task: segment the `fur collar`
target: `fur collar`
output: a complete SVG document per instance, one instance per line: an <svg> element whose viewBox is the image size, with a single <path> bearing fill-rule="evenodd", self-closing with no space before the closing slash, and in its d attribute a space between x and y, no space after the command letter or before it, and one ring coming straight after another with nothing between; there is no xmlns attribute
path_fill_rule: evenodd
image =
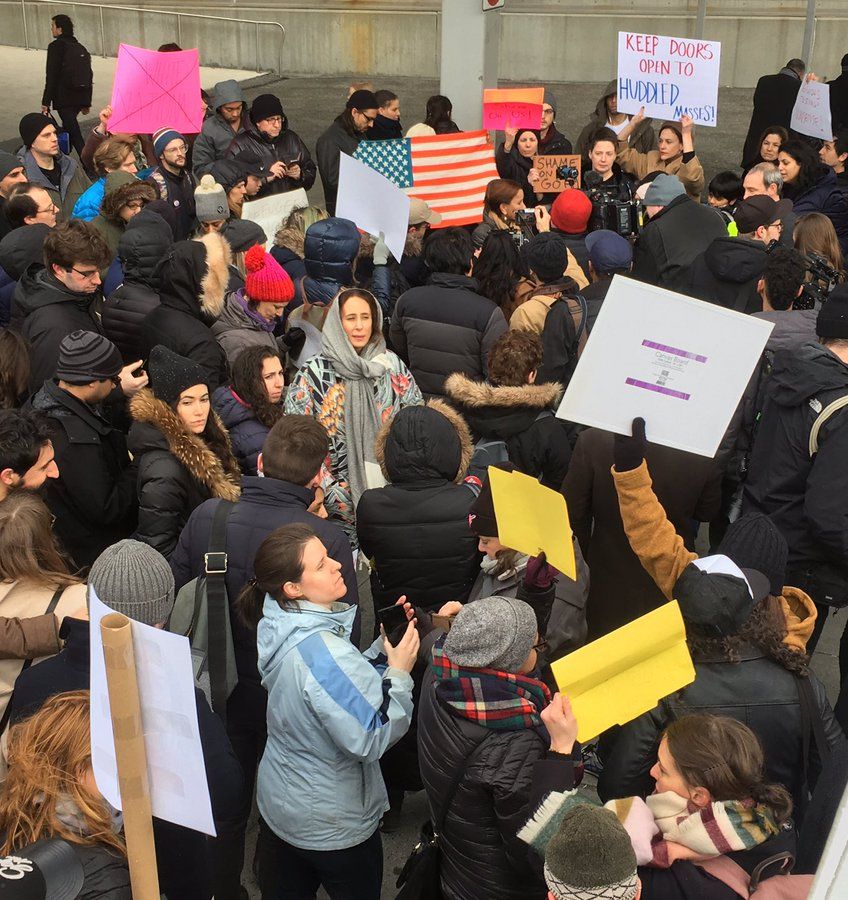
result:
<svg viewBox="0 0 848 900"><path fill-rule="evenodd" d="M135 421L148 423L161 432L166 439L170 451L197 481L207 486L214 497L236 502L240 494L240 479L237 466L230 450L230 444L226 430L216 412L210 410L210 416L226 438L229 460L222 462L201 437L187 431L177 415L164 401L157 399L149 389L145 388L134 395L130 402L130 412Z"/></svg>
<svg viewBox="0 0 848 900"><path fill-rule="evenodd" d="M527 384L520 386L495 386L485 382L476 382L461 373L454 373L447 378L444 385L444 391L449 400L460 405L473 408L496 407L528 407L542 410L555 407L562 393L562 386L557 383Z"/></svg>
<svg viewBox="0 0 848 900"><path fill-rule="evenodd" d="M206 271L200 283L199 301L201 310L211 318L218 318L223 308L229 282L230 272L229 267L232 261L232 253L228 242L218 232L211 232L196 239L206 247Z"/></svg>

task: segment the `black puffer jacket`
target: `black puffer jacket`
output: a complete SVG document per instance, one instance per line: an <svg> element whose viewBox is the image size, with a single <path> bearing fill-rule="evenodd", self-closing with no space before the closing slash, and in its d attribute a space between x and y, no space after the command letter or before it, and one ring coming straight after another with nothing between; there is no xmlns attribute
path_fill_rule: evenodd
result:
<svg viewBox="0 0 848 900"><path fill-rule="evenodd" d="M848 526L845 519L848 506L848 409L840 410L829 419L820 431L818 452L810 458L808 444L812 425L819 411L837 398L848 395L848 366L823 346L810 342L792 351L777 351L750 462L750 470L743 496L743 512L761 512L769 515L785 537L789 546L789 568L828 570L848 583Z"/></svg>
<svg viewBox="0 0 848 900"><path fill-rule="evenodd" d="M244 475L257 476L257 463L266 437L270 429L258 421L252 408L238 397L230 385L222 385L212 395L212 406L220 417L229 434L234 453Z"/></svg>
<svg viewBox="0 0 848 900"><path fill-rule="evenodd" d="M430 400L427 406L407 407L381 429L377 441L377 457L389 485L364 492L356 509L357 533L362 551L376 563L372 575L372 592L378 608L391 605L404 593L412 604L433 612L449 600L465 601L476 577L479 561L476 537L468 527L468 514L477 492L470 486L462 483L472 454L470 432L460 417L442 401Z"/></svg>
<svg viewBox="0 0 848 900"><path fill-rule="evenodd" d="M202 366L209 378L209 385L212 389L227 380L226 358L210 327L222 311L229 280L230 249L225 239L213 232L198 240L182 241L174 245L169 258L163 266L160 296L160 304L151 311L145 320L143 330L145 356L155 345L160 344Z"/></svg>
<svg viewBox="0 0 848 900"><path fill-rule="evenodd" d="M83 845L73 843L72 846L83 867L84 881L82 889L77 896L77 900L133 900L127 859L111 848L101 845Z"/></svg>
<svg viewBox="0 0 848 900"><path fill-rule="evenodd" d="M145 347L143 335L143 324L148 316L160 303L159 292L162 268L173 242L171 229L163 217L156 212L145 208L129 221L119 241L118 254L124 273L123 283L111 293L104 304L102 323L105 334L120 350L125 363L130 363L143 358Z"/></svg>
<svg viewBox="0 0 848 900"><path fill-rule="evenodd" d="M10 324L12 301L19 280L28 267L35 263L43 264L43 242L50 230L48 225L37 223L33 225L20 227L6 233L0 242L0 326L4 327ZM4 218L0 212L0 221Z"/></svg>
<svg viewBox="0 0 848 900"><path fill-rule="evenodd" d="M345 121L345 114L340 114L318 138L316 144L316 158L324 191L325 207L332 217L335 213L338 186L340 157L341 152L352 155L365 135L351 132Z"/></svg>
<svg viewBox="0 0 848 900"><path fill-rule="evenodd" d="M474 441L504 440L509 458L519 471L537 478L546 486L558 491L568 470L571 451L565 422L552 415L562 392L559 384L529 384L521 386L495 386L488 383L473 381L459 372L448 378L445 383L446 397L458 410L470 427Z"/></svg>
<svg viewBox="0 0 848 900"><path fill-rule="evenodd" d="M543 900L548 892L541 874L541 860L535 865L528 846L515 836L550 791L568 791L574 787L574 770L571 758L547 758L550 741L545 728L516 731L494 731L455 716L437 698L432 671L426 672L419 708L418 749L421 773L431 809L438 820L453 779L480 742L485 741L466 770L448 810L445 826L441 834L441 885L445 900Z"/></svg>
<svg viewBox="0 0 848 900"><path fill-rule="evenodd" d="M724 235L714 240L703 253L696 257L689 269L689 280L685 290L688 295L729 309L750 314L762 310L762 301L756 289L764 271L768 258L766 246L762 241Z"/></svg>
<svg viewBox="0 0 848 900"><path fill-rule="evenodd" d="M266 171L277 161L282 161L288 166L295 164L300 165L301 173L299 180L288 177L271 179L265 182L255 197L260 198L301 188L308 190L313 186L316 176L316 164L312 159L308 149L297 133L288 128L284 119L282 131L275 139L270 139L261 133L252 123L246 126L245 130L234 138L225 154L225 158L238 158L244 151L249 151L259 157Z"/></svg>
<svg viewBox="0 0 848 900"><path fill-rule="evenodd" d="M398 299L390 329L390 339L397 352L409 366L419 387L425 395L444 395L444 378L455 372L462 372L475 380L486 376L488 353L494 343L508 328L502 312L493 302L477 293L478 285L474 279L464 275L436 273L430 276L427 284L409 290Z"/></svg>

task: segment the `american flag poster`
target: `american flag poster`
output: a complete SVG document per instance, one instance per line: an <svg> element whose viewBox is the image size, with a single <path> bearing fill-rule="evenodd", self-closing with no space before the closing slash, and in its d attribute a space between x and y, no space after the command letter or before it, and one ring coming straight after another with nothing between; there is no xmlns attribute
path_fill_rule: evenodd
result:
<svg viewBox="0 0 848 900"><path fill-rule="evenodd" d="M495 164L493 145L489 142L487 131L480 131L435 135L383 141L361 141L353 156L377 171L411 196L422 199L443 217L440 227L473 224L481 221L485 191L489 181L499 177Z"/></svg>

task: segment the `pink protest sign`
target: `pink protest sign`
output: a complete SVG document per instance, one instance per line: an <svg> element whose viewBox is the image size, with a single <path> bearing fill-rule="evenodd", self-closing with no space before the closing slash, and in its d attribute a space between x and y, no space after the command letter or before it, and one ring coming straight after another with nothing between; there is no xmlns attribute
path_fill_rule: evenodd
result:
<svg viewBox="0 0 848 900"><path fill-rule="evenodd" d="M506 127L541 129L542 106L544 93L544 88L524 89L485 89L483 99L483 127L487 130L502 130Z"/></svg>
<svg viewBox="0 0 848 900"><path fill-rule="evenodd" d="M199 133L203 122L198 51L194 49L174 52L158 52L123 44L119 48L111 101L112 115L109 121L110 133L151 134L164 127L172 128L184 134Z"/></svg>

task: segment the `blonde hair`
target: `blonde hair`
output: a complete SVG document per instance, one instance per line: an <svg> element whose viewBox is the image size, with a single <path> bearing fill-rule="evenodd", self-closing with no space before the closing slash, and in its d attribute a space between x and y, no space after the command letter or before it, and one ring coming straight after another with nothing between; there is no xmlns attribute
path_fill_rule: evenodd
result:
<svg viewBox="0 0 848 900"><path fill-rule="evenodd" d="M317 222L329 218L328 212L322 208L311 206L292 211L275 234L274 242L276 246L285 247L302 259L304 255L304 243L306 230Z"/></svg>
<svg viewBox="0 0 848 900"><path fill-rule="evenodd" d="M58 837L79 845L107 845L125 856L126 850L122 836L113 832L111 811L102 796L88 788L85 783L91 764L90 725L90 691L72 691L53 696L33 715L10 728L7 753L9 772L0 796L0 831L5 835L0 854L6 855L17 851L42 838ZM85 829L82 833L64 824L57 815L57 801L67 798L75 805Z"/></svg>

